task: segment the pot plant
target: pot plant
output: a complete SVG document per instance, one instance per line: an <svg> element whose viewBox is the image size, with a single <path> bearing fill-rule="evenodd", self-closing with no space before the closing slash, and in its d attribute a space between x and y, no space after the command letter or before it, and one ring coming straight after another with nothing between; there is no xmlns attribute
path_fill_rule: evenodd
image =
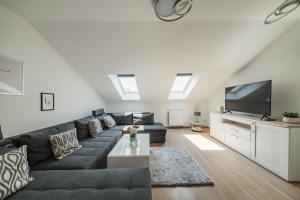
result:
<svg viewBox="0 0 300 200"><path fill-rule="evenodd" d="M298 115L298 113L286 112L282 114L283 116L283 122L289 123L292 124L296 124L300 123L299 113Z"/></svg>
<svg viewBox="0 0 300 200"><path fill-rule="evenodd" d="M126 133L130 134L129 138L130 136L130 143L133 144L131 143L136 143L137 141L137 136L136 138L137 130L137 129L133 127L129 127L126 131Z"/></svg>

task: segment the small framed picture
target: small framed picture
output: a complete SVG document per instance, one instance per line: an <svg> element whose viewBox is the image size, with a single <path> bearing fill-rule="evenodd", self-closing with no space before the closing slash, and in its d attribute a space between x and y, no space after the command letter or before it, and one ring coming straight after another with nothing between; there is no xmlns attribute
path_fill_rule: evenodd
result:
<svg viewBox="0 0 300 200"><path fill-rule="evenodd" d="M54 110L54 93L41 93L41 111L47 111Z"/></svg>

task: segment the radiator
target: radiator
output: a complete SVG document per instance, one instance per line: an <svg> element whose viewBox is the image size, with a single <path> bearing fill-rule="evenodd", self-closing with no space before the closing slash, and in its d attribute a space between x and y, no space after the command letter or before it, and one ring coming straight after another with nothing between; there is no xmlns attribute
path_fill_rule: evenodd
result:
<svg viewBox="0 0 300 200"><path fill-rule="evenodd" d="M184 124L183 116L184 112L182 109L173 109L168 111L169 126L183 126Z"/></svg>

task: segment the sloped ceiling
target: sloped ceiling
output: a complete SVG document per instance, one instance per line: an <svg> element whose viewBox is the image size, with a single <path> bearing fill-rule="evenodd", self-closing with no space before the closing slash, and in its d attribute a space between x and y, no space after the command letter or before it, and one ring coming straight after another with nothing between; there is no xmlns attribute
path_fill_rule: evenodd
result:
<svg viewBox="0 0 300 200"><path fill-rule="evenodd" d="M264 17L283 1L279 0L228 0L224 1L216 0L194 0L194 5L191 13L178 22L168 23L159 21L155 16L150 0L31 0L1 0L0 2L26 19L89 83L106 101L120 101L121 99L107 77L108 74L127 73L135 73L142 101L162 101L167 100L176 73L183 72L201 73L201 78L187 100L206 100L235 72L244 67L275 40L292 26L295 19L299 19L300 9L286 19L267 26L263 24Z"/></svg>

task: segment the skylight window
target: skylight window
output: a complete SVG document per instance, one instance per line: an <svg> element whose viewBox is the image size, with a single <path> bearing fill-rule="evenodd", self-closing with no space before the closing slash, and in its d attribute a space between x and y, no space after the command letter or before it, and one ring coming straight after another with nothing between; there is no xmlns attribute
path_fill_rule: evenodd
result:
<svg viewBox="0 0 300 200"><path fill-rule="evenodd" d="M121 86L122 86L123 91L126 93L138 93L138 90L136 80L134 74L118 74L117 76Z"/></svg>
<svg viewBox="0 0 300 200"><path fill-rule="evenodd" d="M118 74L116 75L108 75L115 88L123 100L140 100L140 96L138 90L136 79L134 74Z"/></svg>
<svg viewBox="0 0 300 200"><path fill-rule="evenodd" d="M169 96L169 100L175 100L186 99L192 90L199 80L199 74L187 73L178 73L176 76L172 86L171 91Z"/></svg>
<svg viewBox="0 0 300 200"><path fill-rule="evenodd" d="M192 78L192 73L180 73L178 74L177 74L171 90L173 92L184 92Z"/></svg>

